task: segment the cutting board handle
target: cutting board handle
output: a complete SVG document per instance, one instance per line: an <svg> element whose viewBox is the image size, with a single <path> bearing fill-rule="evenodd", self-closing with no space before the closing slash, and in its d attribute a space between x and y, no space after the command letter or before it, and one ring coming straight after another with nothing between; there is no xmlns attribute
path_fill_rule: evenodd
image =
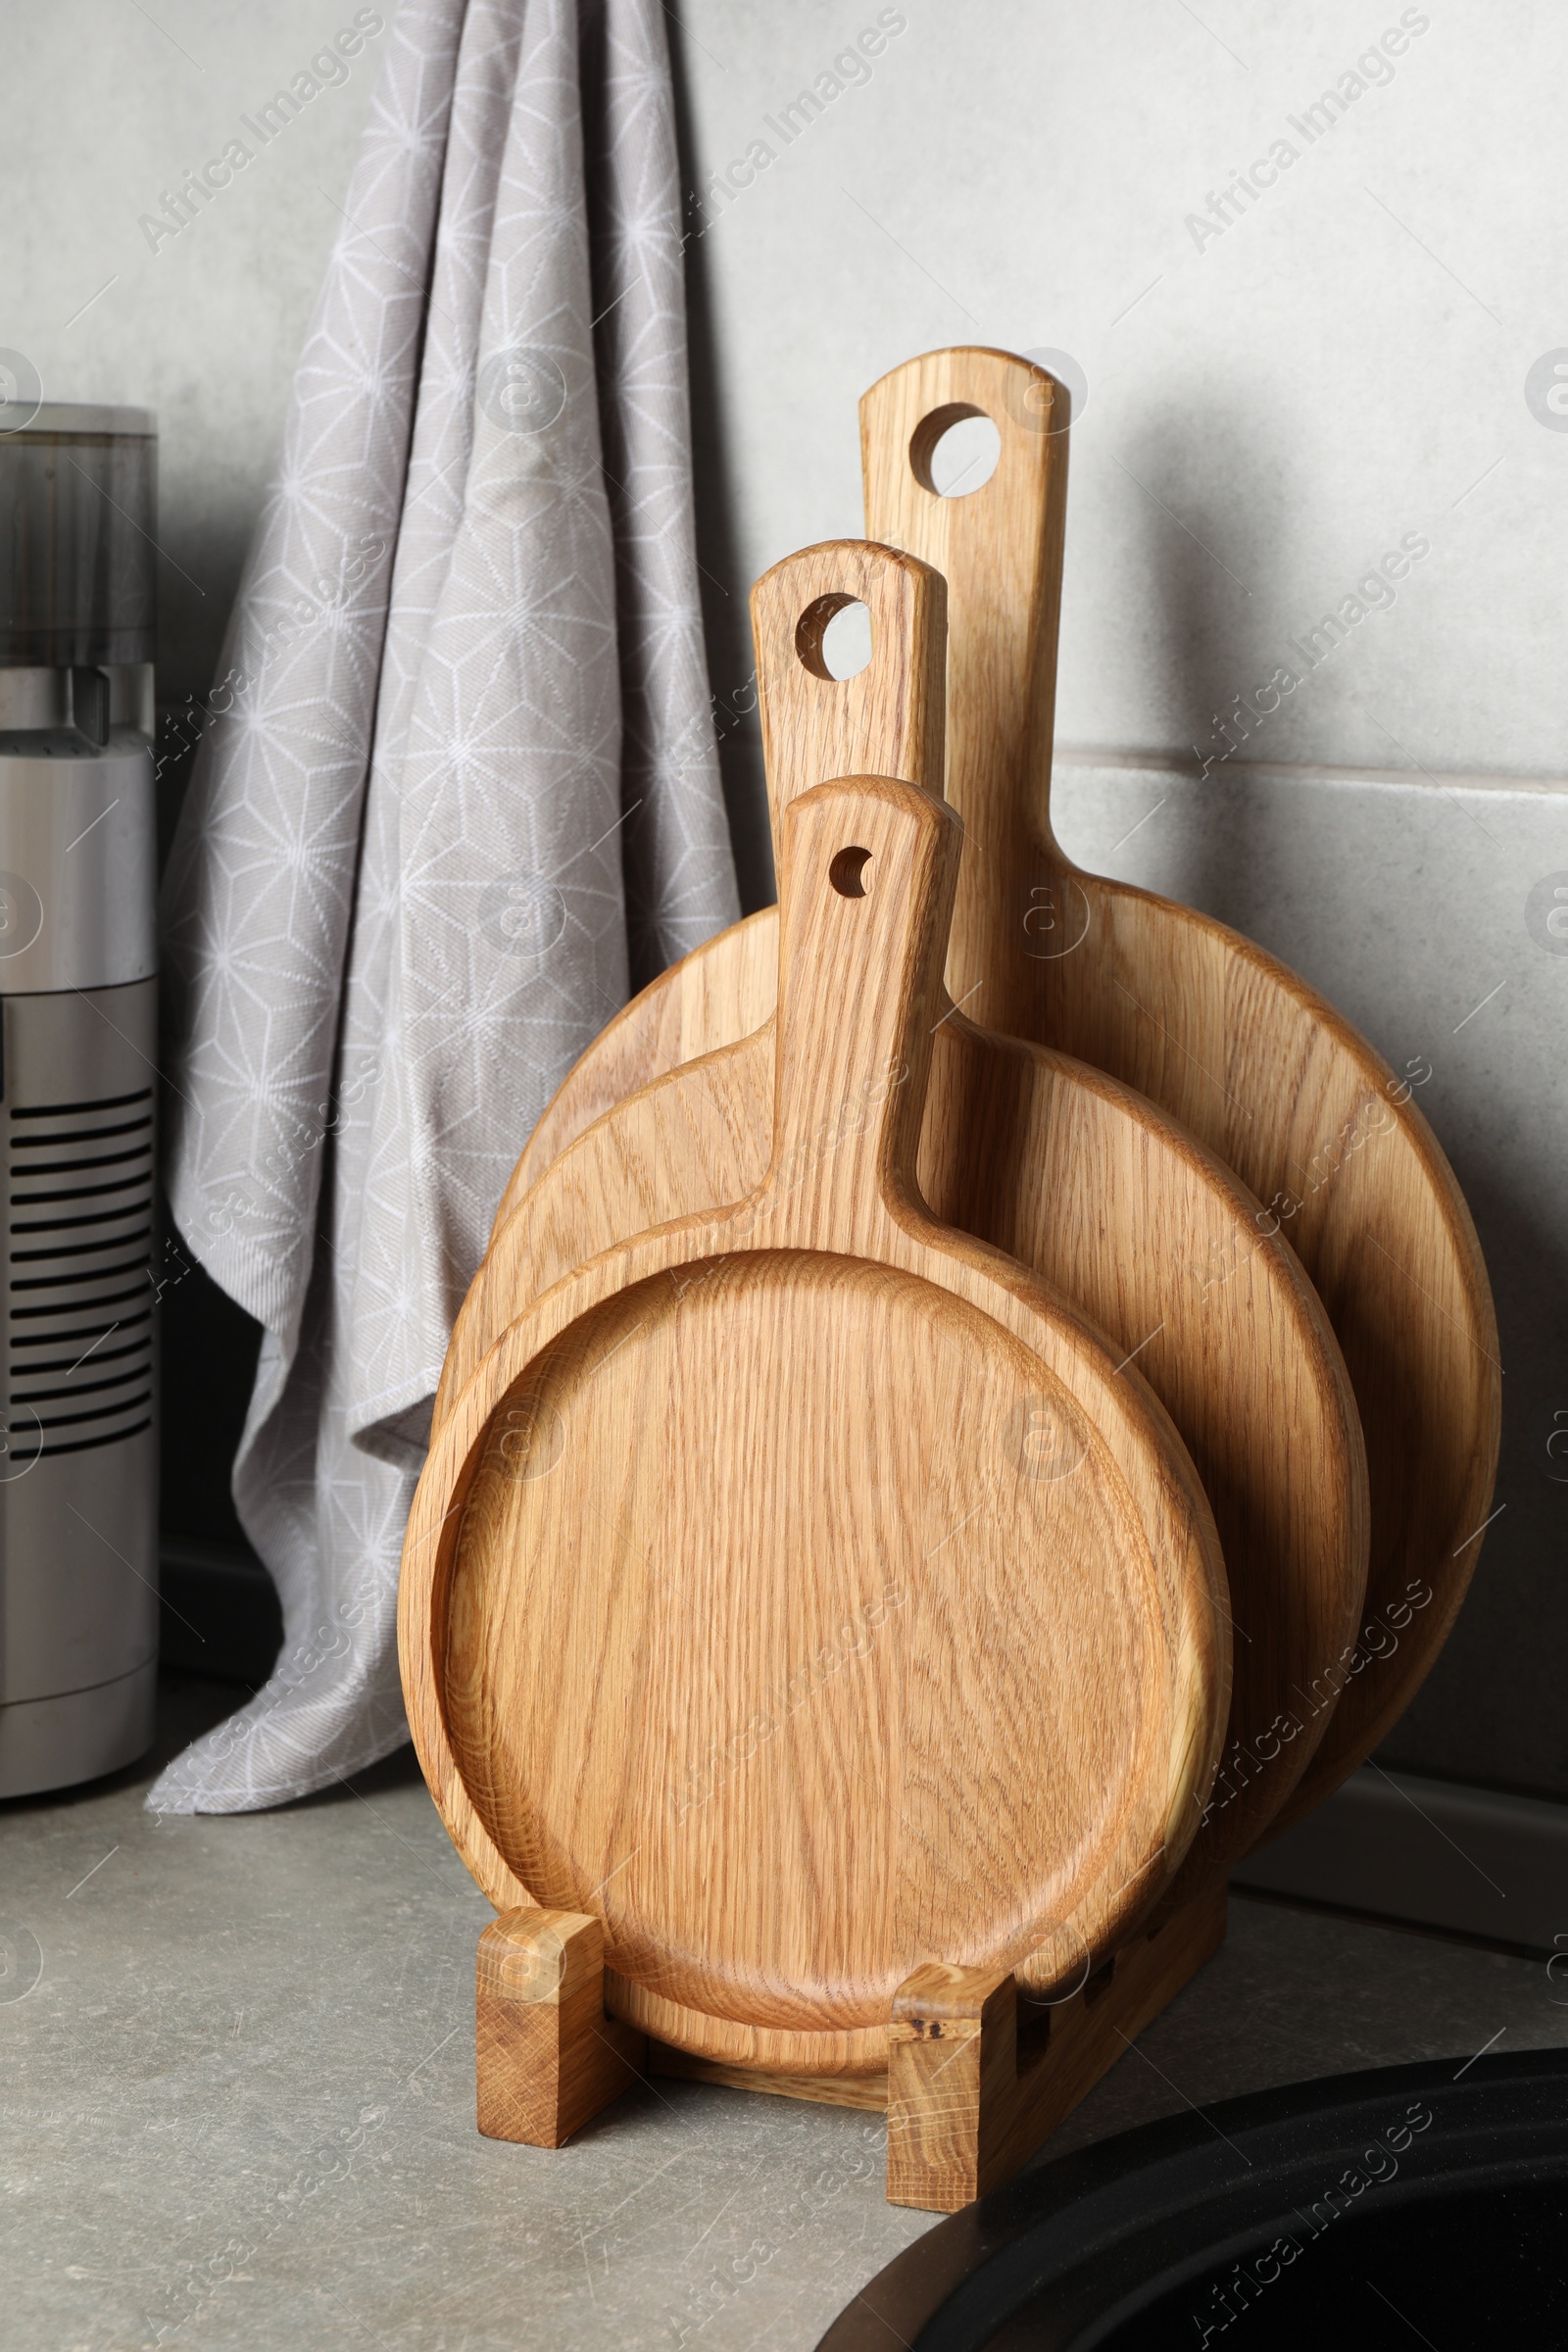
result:
<svg viewBox="0 0 1568 2352"><path fill-rule="evenodd" d="M758 1247L825 1248L873 1256L887 1217L920 1211L914 1167L930 1063L932 1028L945 1004L941 981L962 829L944 804L907 782L870 777L821 783L792 802L786 813L780 927L774 1143L769 1172L752 1206Z"/></svg>
<svg viewBox="0 0 1568 2352"><path fill-rule="evenodd" d="M776 872L782 878L785 856L783 813L799 795L826 779L863 775L900 777L941 797L944 775L946 586L940 574L916 557L863 541L837 540L808 548L777 563L755 584L751 599L759 699ZM823 657L823 634L834 615L857 601L868 608L871 655L865 667L848 679L831 676Z"/></svg>
<svg viewBox="0 0 1568 2352"><path fill-rule="evenodd" d="M1067 473L1069 394L1047 370L1013 354L978 346L925 354L885 375L862 396L860 415L866 532L933 564L947 579L955 631L950 649L946 765L946 795L964 821L968 842L956 906L947 976L951 993L982 1026L1031 1035L1026 1007L1040 982L1040 957L1055 953L1070 918L1070 881L1051 833L1049 806ZM989 479L965 496L941 496L933 486L932 456L944 432L960 417L989 416L1000 434L999 460Z"/></svg>

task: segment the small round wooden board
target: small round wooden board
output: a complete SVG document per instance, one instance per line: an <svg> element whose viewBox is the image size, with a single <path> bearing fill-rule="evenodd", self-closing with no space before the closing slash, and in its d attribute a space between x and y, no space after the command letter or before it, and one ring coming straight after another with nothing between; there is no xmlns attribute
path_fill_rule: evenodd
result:
<svg viewBox="0 0 1568 2352"><path fill-rule="evenodd" d="M1296 1259L1241 1182L1168 1116L1107 1076L1066 1056L984 1032L945 1002L937 1020L917 1180L935 1214L1018 1257L1089 1315L1162 1398L1200 1470L1216 1516L1230 1580L1236 1650L1229 1747L1259 1767L1223 1773L1172 1898L1222 1877L1291 1792L1328 1717L1301 1722L1294 1686L1354 1640L1364 1588L1367 1537L1366 1468L1350 1385L1320 1303ZM543 1290L635 1230L740 1199L760 1180L773 1135L773 989L756 977L760 939L778 955L772 912L714 940L640 999L668 1004L667 1026L688 1051L743 1039L752 1020L763 1024L747 1046L697 1059L613 1105L552 1161L500 1226L457 1323L436 1405L436 1426L497 1334ZM943 761L943 582L917 560L865 543L832 543L785 560L754 591L759 681L774 825L797 795L836 770L894 773L940 792ZM816 657L827 616L855 596L871 614L872 659L854 679L833 681ZM615 1057L613 1028L577 1067Z"/></svg>
<svg viewBox="0 0 1568 2352"><path fill-rule="evenodd" d="M1198 1476L1161 1405L1088 1324L1011 1258L931 1218L913 1179L956 862L958 825L939 801L904 782L867 778L819 786L793 804L784 864L772 1153L750 1197L613 1247L531 1303L481 1360L435 1438L409 1524L400 1595L400 1645L411 1725L432 1793L465 1862L499 1910L533 1904L604 1921L607 2005L616 2017L699 2057L812 2074L873 2074L885 2066L894 1993L921 1962L1004 1970L1042 1990L1071 1980L1146 1910L1194 1837L1227 1718L1229 1641L1219 1540Z"/></svg>

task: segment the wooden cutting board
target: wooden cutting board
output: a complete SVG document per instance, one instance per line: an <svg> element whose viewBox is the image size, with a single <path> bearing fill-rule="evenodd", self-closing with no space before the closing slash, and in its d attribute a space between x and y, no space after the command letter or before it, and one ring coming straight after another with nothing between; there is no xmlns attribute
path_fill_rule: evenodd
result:
<svg viewBox="0 0 1568 2352"><path fill-rule="evenodd" d="M1160 1404L1081 1318L1003 1252L932 1220L913 1181L960 830L940 801L905 782L863 779L817 786L790 809L783 881L772 1154L749 1199L613 1247L531 1304L486 1354L434 1442L409 1522L400 1593L400 1649L412 1731L447 1829L490 1900L603 1919L612 2013L694 2055L827 2074L880 2070L895 1991L923 1961L1003 1970L1043 1988L1117 1939L1191 1839L1218 1753L1229 1694L1225 1583L1215 1527L1197 1474Z"/></svg>
<svg viewBox="0 0 1568 2352"><path fill-rule="evenodd" d="M1006 1250L1054 1284L1103 1330L1165 1402L1204 1480L1225 1548L1237 1633L1231 1740L1250 1752L1261 1743L1270 1768L1246 1785L1228 1781L1189 1854L1174 1899L1224 1874L1294 1787L1326 1718L1300 1732L1288 1728L1295 1681L1354 1638L1364 1584L1367 1525L1365 1463L1348 1380L1311 1285L1239 1182L1166 1116L1109 1078L1064 1056L983 1033L945 1001L934 1034L931 1086L917 1170L923 1195L939 1217ZM871 544L830 543L776 565L753 595L759 677L774 826L799 793L836 772L892 772L938 791L943 768L942 580L916 561ZM760 1179L772 1139L773 1038L766 1025L747 1045L711 1054L614 1105L555 1160L499 1230L458 1322L436 1404L436 1425L505 1325L547 1287L640 1227L742 1198ZM743 1036L741 1007L760 938L777 939L774 919L731 931L664 979L665 994L690 1000L669 1025L688 1045ZM855 679L833 681L819 652L827 619L854 596L868 607L872 660Z"/></svg>
<svg viewBox="0 0 1568 2352"><path fill-rule="evenodd" d="M1272 1826L1279 1829L1322 1798L1370 1752L1408 1703L1447 1635L1474 1569L1491 1504L1499 1439L1500 1363L1490 1287L1468 1207L1429 1126L1389 1065L1313 989L1235 931L1185 906L1077 869L1051 833L1049 797L1068 433L1066 393L1039 368L1005 352L961 348L930 354L884 376L860 404L868 531L940 567L950 586L947 792L967 829L947 980L978 1022L1080 1055L1160 1103L1233 1168L1271 1210L1316 1286L1345 1353L1365 1436L1371 1486L1371 1557L1362 1639L1318 1652L1299 1676L1294 1717L1330 1723L1311 1767ZM969 497L942 498L931 487L930 455L950 421L981 413L997 423L1002 451L992 477ZM1267 1759L1250 1750L1226 1777L1267 1775Z"/></svg>
<svg viewBox="0 0 1568 2352"><path fill-rule="evenodd" d="M1005 352L960 348L932 354L886 376L861 403L868 530L925 557L949 577L949 792L972 830L957 905L949 988L987 1023L1077 1054L1159 1102L1235 1170L1269 1210L1316 1285L1344 1352L1364 1429L1371 1487L1371 1556L1360 1636L1314 1647L1296 1680L1288 1720L1294 1740L1320 1738L1310 1768L1281 1806L1278 1753L1244 1741L1229 1752L1215 1803L1246 1803L1277 1831L1322 1800L1378 1743L1408 1704L1446 1641L1474 1572L1491 1504L1500 1431L1500 1363L1494 1308L1473 1221L1442 1152L1404 1084L1325 1000L1277 960L1224 925L1132 888L1080 872L1050 832L1049 786L1067 447L1065 392L1044 371ZM569 1074L528 1143L498 1211L497 1228L547 1164L615 1101L727 1034L756 1025L766 1005L766 913L668 972L627 1006ZM992 478L967 498L939 498L929 486L930 455L948 421L982 412L998 424L1002 455ZM1216 1289L1235 1281L1223 1254L1209 1265Z"/></svg>

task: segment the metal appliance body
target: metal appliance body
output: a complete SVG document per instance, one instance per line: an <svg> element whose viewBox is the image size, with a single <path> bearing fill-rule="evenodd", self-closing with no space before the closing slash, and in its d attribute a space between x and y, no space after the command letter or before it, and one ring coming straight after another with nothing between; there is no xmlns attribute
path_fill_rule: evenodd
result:
<svg viewBox="0 0 1568 2352"><path fill-rule="evenodd" d="M157 972L151 580L147 556L127 544L140 508L151 530L152 420L142 413L48 406L8 433L0 406L0 508L13 527L0 570L0 1239L5 1274L0 1420L0 1797L67 1786L118 1769L153 1741L158 1642L158 1442L155 1310Z"/></svg>

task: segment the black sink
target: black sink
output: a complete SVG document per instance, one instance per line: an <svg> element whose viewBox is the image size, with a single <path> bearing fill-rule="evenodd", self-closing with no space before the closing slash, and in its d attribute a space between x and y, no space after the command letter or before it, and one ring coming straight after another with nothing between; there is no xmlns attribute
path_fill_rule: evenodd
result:
<svg viewBox="0 0 1568 2352"><path fill-rule="evenodd" d="M875 2278L821 2339L820 2352L1171 2352L1182 2346L1237 2352L1359 2352L1359 2348L1568 2347L1568 2049L1426 2063L1298 2083L1139 2129L1045 2166L939 2225Z"/></svg>

